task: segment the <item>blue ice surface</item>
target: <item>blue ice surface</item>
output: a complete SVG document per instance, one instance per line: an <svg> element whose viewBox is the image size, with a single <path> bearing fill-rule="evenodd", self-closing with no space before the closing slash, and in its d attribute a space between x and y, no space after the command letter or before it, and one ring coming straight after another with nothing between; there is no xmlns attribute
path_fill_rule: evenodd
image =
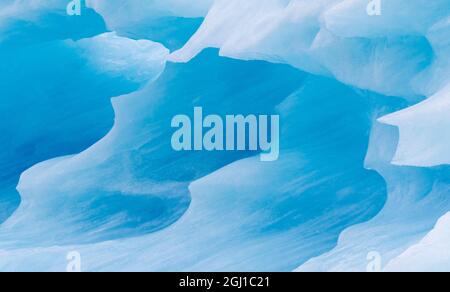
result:
<svg viewBox="0 0 450 292"><path fill-rule="evenodd" d="M220 57L217 49L208 49L186 64L168 64L162 75L143 88L121 75L111 76L91 64L63 40L88 38L107 31L104 20L92 10L84 10L83 17L66 17L62 6L60 11L44 13L34 22L11 20L3 27L0 48L0 192L0 245L2 251L1 269L15 267L20 270L62 270L65 266L55 265L54 245L63 249L76 245L87 258L86 270L189 270L290 271L312 258L322 255L335 247L342 232L382 214L373 224L393 223L390 242L385 244L374 241L382 252L409 245L425 234L448 208L448 167L421 169L388 166L399 136L388 135L389 153L383 159L375 158L371 169L365 164L370 135L377 118L411 105L400 99L357 89L332 79L314 76L288 66L256 61L241 61ZM280 114L282 123L281 156L278 162L263 164L257 158L259 152L175 152L171 147L170 119L177 114L191 115L195 106L201 106L207 114ZM198 28L202 18L162 17L137 27L118 28L117 34L134 39L150 39L160 42L172 51L181 47ZM387 39L387 44L401 45L421 62L405 64L408 78L432 64L434 53L427 37L405 36ZM364 234L365 242L358 245L358 266L371 244L372 229L355 229L352 240ZM402 92L411 87L409 83L399 84L394 77L387 91ZM384 46L384 39L371 40L362 40L363 47ZM367 59L354 54L351 65L359 67ZM338 71L349 69L340 59L336 59ZM415 230L404 226L418 224ZM395 51L387 57L395 59Z"/></svg>
<svg viewBox="0 0 450 292"><path fill-rule="evenodd" d="M4 221L16 210L20 203L20 197L16 190L17 183L22 172L38 163L53 158L78 153L87 148L103 137L112 128L114 115L109 98L131 92L137 89L139 85L119 76L113 77L100 73L100 68L93 68L86 64L86 60L65 43L58 41L70 38L76 40L91 37L107 31L104 21L94 10L83 7L82 17L71 17L65 14L63 5L60 10L48 11L39 15L39 19L33 22L11 18L2 33L2 40L0 44L0 114L7 118L1 120L0 131L3 142L0 146L0 223ZM145 32L150 35L157 34L168 47L177 48L190 36L200 24L201 19L181 19L168 17L160 21L155 21ZM103 199L92 204L102 204ZM136 38L141 37L138 33Z"/></svg>
<svg viewBox="0 0 450 292"><path fill-rule="evenodd" d="M0 113L3 117L0 123L0 133L2 140L0 147L0 223L7 219L18 206L20 199L15 189L20 175L26 169L39 162L56 157L80 152L100 139L111 127L114 116L109 102L110 97L136 90L137 85L118 77L113 78L99 73L97 68L91 68L86 64L86 60L64 43L57 40L68 38L76 39L93 36L106 30L103 21L93 10L86 10L86 15L82 18L71 18L58 13L44 14L38 23L32 24L22 21L13 21L0 44Z"/></svg>
<svg viewBox="0 0 450 292"><path fill-rule="evenodd" d="M94 10L84 7L82 17L72 17L67 15L64 4L61 8L56 10L47 10L34 16L37 19L33 21L17 18L7 19L7 24L2 27L1 32L2 39L0 43L0 51L3 52L9 49L18 48L38 43L68 39L77 40L94 36L107 31L105 23L101 16L97 14Z"/></svg>
<svg viewBox="0 0 450 292"><path fill-rule="evenodd" d="M349 226L369 220L381 209L386 200L386 184L380 175L363 167L371 125L380 107L398 107L399 100L355 90L336 81L307 74L287 66L257 61L247 62L218 57L218 51L210 48L186 64L169 64L159 79L137 92L114 99L116 126L111 139L91 152L92 157L113 153L100 163L77 164L77 157L40 166L23 178L24 185L36 175L49 173L33 187L22 190L30 207L39 203L39 208L22 208L12 229L0 231L0 238L8 237L16 247L86 244L87 254L102 248L95 243L122 238L127 239L128 253L143 249L154 263L160 253L157 236L166 238L171 251L181 253L189 248L189 255L172 258L159 267L145 262L130 262L129 269L179 270L183 269L206 270L292 270L299 264L336 246L338 234ZM195 106L202 106L206 113L280 114L282 122L282 154L278 162L266 164L253 160L254 152L175 152L170 145L172 130L169 126L173 115L190 114ZM173 184L185 185L184 189L138 196L128 191L124 185L139 185L148 181L161 186ZM88 184L77 189L61 186L61 180L70 185L89 180ZM208 229L216 225L213 245ZM247 182L241 186L231 183L240 178ZM112 269L99 262L97 269ZM256 171L255 177L247 172L254 167ZM189 193L187 186L195 181L194 185ZM120 243L115 252L121 249ZM54 173L55 168L62 170Z"/></svg>
<svg viewBox="0 0 450 292"><path fill-rule="evenodd" d="M38 203L49 205L41 215L39 210L32 210L40 216L30 221L58 219L56 223L62 225L59 229L50 224L41 223L40 233L44 238L35 237L31 241L35 243L43 240L42 244L52 244L94 242L149 233L167 226L179 218L189 206L190 197L187 187L190 183L235 161L258 154L250 151L218 152L177 152L172 149L171 139L174 129L170 127L172 117L179 114L192 114L194 106L202 106L206 113L218 114L239 113L246 115L252 113L274 113L276 105L301 85L306 74L285 65L275 65L264 62L244 62L218 57L217 50L209 50L187 64L169 64L160 78L143 89L127 96L115 98L116 125L119 130L119 137L103 151L115 153L100 165L86 166L80 175L84 176L88 173L95 184L88 187L73 188L61 190L60 181L76 181L77 177L64 177L65 173L61 173L62 178L39 183L45 184L45 190L36 189L42 196ZM185 184L184 194L175 189L164 196L150 193L143 197L134 197L125 190L110 191L111 185L131 177L136 184L142 181L151 181L156 184ZM82 128L89 129L98 123L99 116L86 116L88 124L76 124ZM119 215L126 216L112 227L107 225ZM58 196L47 196L44 192L52 192L52 187L58 187ZM83 234L68 232L72 224L74 230L84 230ZM51 229L52 237L45 236L43 228ZM61 156L61 152L52 150L53 157ZM117 167L121 172L111 176L110 171L117 171ZM68 175L77 170L68 169ZM105 112L109 113L110 108L106 107ZM31 200L38 200L35 194ZM118 167L126 161L126 165ZM94 97L88 96L88 101ZM108 120L106 114L103 120Z"/></svg>
<svg viewBox="0 0 450 292"><path fill-rule="evenodd" d="M154 19L144 25L139 25L138 28L134 27L130 28L126 27L116 29L119 35L133 39L149 39L162 44L167 48L172 51L179 49L184 45L200 26L203 20L202 18L188 18L169 16Z"/></svg>

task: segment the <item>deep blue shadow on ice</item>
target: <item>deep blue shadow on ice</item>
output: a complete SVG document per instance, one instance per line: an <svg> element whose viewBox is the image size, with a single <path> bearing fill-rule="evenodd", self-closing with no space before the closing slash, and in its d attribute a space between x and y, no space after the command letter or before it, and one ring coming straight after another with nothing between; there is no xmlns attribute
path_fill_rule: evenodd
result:
<svg viewBox="0 0 450 292"><path fill-rule="evenodd" d="M4 20L5 24L0 29L1 40L0 41L0 52L5 49L20 48L33 44L58 40L63 40L67 39L78 40L84 38L89 38L107 31L105 23L102 17L93 10L85 7L81 16L68 16L65 9L65 2L61 2L61 8L59 9L29 12L33 14L28 19L14 18L9 18Z"/></svg>
<svg viewBox="0 0 450 292"><path fill-rule="evenodd" d="M148 39L159 42L172 51L182 48L183 46L196 31L200 26L204 18L193 18L171 17L161 17L163 18L158 18L138 26L118 28L117 31L119 35L133 39Z"/></svg>
<svg viewBox="0 0 450 292"><path fill-rule="evenodd" d="M64 4L59 10L39 11L27 18L8 18L3 20L0 45L0 113L3 117L0 121L0 133L2 141L0 148L0 224L18 207L20 199L15 189L20 173L37 162L57 156L77 153L100 138L112 123L112 114L106 94L124 93L131 90L130 85L120 84L114 89L108 89L105 85L106 79L101 80L94 74L92 69L83 68L83 60L62 46L42 45L42 43L71 38L75 40L96 35L107 30L103 20L93 9L85 9L82 17L71 17L66 14ZM87 121L92 119L89 115L98 115L106 119L91 127ZM78 109L87 107L90 102L93 107L85 113ZM94 97L97 86L103 84L104 88ZM123 86L129 89L116 89Z"/></svg>
<svg viewBox="0 0 450 292"><path fill-rule="evenodd" d="M106 134L112 125L114 116L110 101L111 97L131 92L139 86L118 76L114 78L99 73L96 68L91 68L82 57L64 43L51 42L10 50L3 50L0 56L1 69L0 74L0 113L2 117L0 124L0 133L2 141L0 148L0 222L4 221L18 206L20 199L15 189L20 175L23 171L37 163L55 157L77 153L87 148Z"/></svg>

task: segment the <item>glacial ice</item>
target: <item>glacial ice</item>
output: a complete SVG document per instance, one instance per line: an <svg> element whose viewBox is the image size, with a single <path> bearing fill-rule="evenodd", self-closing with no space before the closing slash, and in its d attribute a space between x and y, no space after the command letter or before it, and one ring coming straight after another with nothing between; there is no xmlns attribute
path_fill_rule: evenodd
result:
<svg viewBox="0 0 450 292"><path fill-rule="evenodd" d="M0 143L0 271L64 271L67 253L75 250L81 253L83 271L233 271L366 271L369 253L380 254L383 271L450 270L448 225L450 205L449 156L450 41L450 4L448 0L382 0L381 16L368 16L364 0L160 0L103 1L87 0L81 17L70 17L65 14L67 0L5 0L0 3ZM279 114L282 122L281 155L279 161L265 164L258 160L257 151L223 153L217 152L174 152L170 146L170 119L177 114L190 114L196 105L213 114Z"/></svg>
<svg viewBox="0 0 450 292"><path fill-rule="evenodd" d="M327 12L333 11L340 5L332 6L340 1L329 0L312 1L250 0L243 2L239 0L217 0L211 9L201 27L185 46L170 57L174 61L187 61L203 49L209 47L219 47L222 55L246 60L251 59L259 59L290 64L302 70L334 77L340 81L365 89L369 89L388 95L415 97L423 93L413 88L412 80L433 61L433 51L427 39L421 35L407 34L397 38L381 38L374 31L367 37L347 37L332 33L332 24L327 24ZM339 15L344 19L346 14L354 16L354 12L338 9ZM365 23L349 22L350 27L365 26ZM345 0L342 5L346 7L352 4ZM367 15L362 20L370 19ZM352 1L362 4L363 1Z"/></svg>
<svg viewBox="0 0 450 292"><path fill-rule="evenodd" d="M441 130L450 126L450 82L448 86L426 100L416 105L384 117L380 121L391 125L396 126L400 129L400 137L397 151L392 163L400 165L408 165L428 167L450 164L450 131Z"/></svg>
<svg viewBox="0 0 450 292"><path fill-rule="evenodd" d="M37 232L32 242L42 241L42 245L49 245L73 242L76 233L76 242L94 242L111 238L145 234L164 227L176 220L183 214L190 202L188 187L189 183L235 160L251 155L251 153L211 153L206 156L199 152L177 153L171 149L171 128L167 126L174 115L191 112L195 102L209 105L208 109L214 112L238 111L237 105L227 104L230 95L235 94L237 99L254 98L253 102L239 108L241 112L262 111L275 106L284 92L291 92L302 79L302 73L290 68L272 68L269 64L259 63L239 65L239 63L211 57L216 53L210 53L188 66L168 66L162 75L155 83L151 83L141 91L114 100L115 116L115 126L104 139L79 155L38 165L23 174L18 188L22 195L23 202L17 212L4 225L4 232L24 235L24 246L30 233ZM154 56L158 69L165 57L157 51L158 55ZM27 222L40 222L41 230L31 229ZM244 77L256 72L251 79L236 78L236 70ZM45 237L44 229L54 230L51 239ZM35 209L36 203L47 207ZM197 73L198 68L205 68L202 74ZM216 98L223 100L223 105L217 102ZM274 93L267 96L266 91ZM17 239L16 246L22 241ZM65 208L61 207L64 201Z"/></svg>
<svg viewBox="0 0 450 292"><path fill-rule="evenodd" d="M414 0L410 1L398 0L381 1L381 15L374 17L367 17L367 5L368 1L354 0L341 1L326 11L322 15L325 28L335 35L347 38L370 38L399 37L413 35L424 36L432 26L449 15L449 4L448 0L436 0L431 2L426 0Z"/></svg>
<svg viewBox="0 0 450 292"><path fill-rule="evenodd" d="M3 194L0 198L1 209L0 214L0 222L4 221L19 204L19 196L15 190L20 174L32 165L50 158L76 153L91 145L107 133L112 124L114 116L109 101L110 96L124 94L135 90L143 83L156 76L157 70L151 68L155 62L151 57L142 56L142 49L150 47L149 53L159 55L169 53L158 45L159 51L146 44L151 42L139 42L123 39L121 44L113 34L109 34L78 42L68 41L52 41L27 47L11 49L1 48L0 61L2 65L0 76L2 83L0 87L0 111L6 118L6 113L12 113L0 125L3 140L7 142L1 144L0 165L3 174L0 183ZM124 50L134 50L135 66L131 57L127 64L118 65ZM96 50L110 47L107 54L99 56Z"/></svg>
<svg viewBox="0 0 450 292"><path fill-rule="evenodd" d="M112 17L112 19L107 19L114 23L119 22L123 23L130 20L130 15L133 16L132 22L137 20L143 22L154 17L173 16L191 18L204 17L206 14L213 0L198 0L194 1L186 0L168 0L164 1L152 0L131 0L126 2L118 0L105 1L101 0L86 0L86 5L92 8L96 11L107 17ZM125 10L128 13L124 13Z"/></svg>
<svg viewBox="0 0 450 292"><path fill-rule="evenodd" d="M413 167L397 166L389 164L395 152L398 135L398 130L394 127L379 123L375 123L371 133L371 139L365 164L367 168L375 170L385 178L387 184L388 198L382 210L370 221L349 228L341 234L337 246L331 251L309 261L300 267L297 271L366 271L368 266L367 255L375 253L380 255L383 266L419 240L432 228L437 220L450 209L450 199L448 195L450 188L448 177L449 168L437 169L430 169Z"/></svg>
<svg viewBox="0 0 450 292"><path fill-rule="evenodd" d="M438 272L450 270L450 252L448 245L450 238L449 229L450 231L450 213L448 213L440 219L434 229L416 245L411 246L410 248L401 255L389 262L385 269L387 271L409 271Z"/></svg>
<svg viewBox="0 0 450 292"><path fill-rule="evenodd" d="M107 193L115 190L124 206L132 205L125 199L138 195L167 201L167 208L179 206L179 210L169 210L157 219L156 223L173 222L167 215L187 212L177 222L157 233L113 243L116 254L109 255L117 264L108 264L88 259L94 254L100 254L111 248L110 244L71 247L81 252L87 260L86 264L89 270L139 270L142 264L152 270L292 270L301 262L332 247L338 235L345 227L366 220L376 214L383 205L386 197L386 187L380 175L362 168L372 115L377 107L370 102L374 95L364 100L361 94L333 80L306 76L286 66L254 62L235 61L218 58L216 51L206 51L188 64L170 64L159 80L137 93L116 99L114 103L117 117L115 128L100 142L79 155L38 165L23 175L19 187L25 201L22 208L4 225L0 238L9 238L11 233L29 235L29 221L64 233L54 232L52 240L33 235L33 242L42 240L40 247L70 242L76 244L99 241L95 236L114 238L111 228L119 228L121 236L128 235L127 224L139 210L130 210L116 221L98 222L69 214L80 204L85 205L84 201L111 196ZM233 165L221 168L232 161L225 154L175 153L169 150L168 139L158 139L162 125L169 123L166 111L189 112L193 103L207 104L211 111L228 112L238 105L229 102L229 98L250 101L239 105L241 110L252 111L277 110L286 120L283 131L290 133L280 161L266 165L253 157L245 160L236 152ZM50 207L38 209L53 212L41 214L26 208L40 203L47 207L58 203L58 197L47 197L47 193L56 193L72 200L61 215ZM40 269L56 270L61 267L53 263L42 266L49 254L63 252L59 249L47 247L36 254L35 260L40 259ZM193 85L200 85L191 89L193 97L200 94L200 101L178 94ZM76 232L77 238L66 239L80 223L87 230ZM150 233L151 229L145 226L133 226L133 232ZM237 71L243 76L255 71L249 80L235 77ZM335 165L329 165L323 156L339 160ZM137 135L144 124L149 131L146 135ZM186 212L186 204L190 198L187 192L190 180L191 203ZM320 132L310 131L317 123L323 125ZM191 74L199 68L208 68L204 74ZM21 242L23 249L30 244L25 235ZM104 206L106 216L111 216L113 208ZM88 197L77 194L82 184ZM130 161L126 170L117 161ZM318 106L328 100L335 101L326 107ZM11 263L22 270L21 260ZM135 252L143 261L133 262ZM338 91L343 99L331 99ZM261 92L272 92L273 96L261 96ZM157 113L153 107L155 102L159 105ZM67 186L60 186L59 181L65 181ZM299 115L303 112L315 113L310 115ZM215 170L213 174L196 180ZM79 185L76 191L72 190L75 184ZM209 89L205 91L205 84L210 84ZM106 153L105 157L99 157L99 153ZM280 261L271 261L274 256ZM86 211L79 215L88 216ZM134 117L130 122L126 117Z"/></svg>
<svg viewBox="0 0 450 292"><path fill-rule="evenodd" d="M206 14L213 0L197 0L193 1L189 0L131 0L125 1L117 0L113 1L97 0L87 0L86 5L94 9L104 17L107 26L110 30L115 31L120 35L135 39L150 39L161 43L171 50L178 49L185 43L201 24L203 18Z"/></svg>
<svg viewBox="0 0 450 292"><path fill-rule="evenodd" d="M137 89L143 84L157 77L163 69L168 51L160 45L149 41L134 41L118 37L111 33L75 42L69 41L45 44L40 47L39 54L26 51L22 54L32 60L24 63L23 74L37 74L31 70L46 68L47 72L40 71L41 80L23 76L23 80L30 80L29 88L36 88L35 94L21 96L17 88L13 91L7 89L2 96L16 96L15 102L3 102L0 108L3 112L12 111L16 108L24 107L28 110L14 118L9 118L7 126L20 129L24 119L28 119L36 128L28 128L12 133L6 129L2 130L7 140L12 141L11 145L4 145L7 155L3 160L12 180L16 181L19 174L32 165L50 158L76 153L89 147L106 134L112 125L114 118L110 103L110 96L129 93ZM22 193L22 202L16 214L27 205L27 197ZM122 61L125 52L134 52L126 63ZM105 202L98 200L93 202L99 210ZM42 63L48 61L48 56L52 56L52 66ZM111 205L118 194L110 193ZM10 80L12 88L19 83ZM27 102L32 102L34 107L26 107ZM44 87L49 89L37 95ZM11 151L16 151L15 157L10 155ZM40 232L44 227L34 230ZM75 72L67 68L75 68ZM9 72L2 71L7 76ZM34 214L39 214L38 210Z"/></svg>
<svg viewBox="0 0 450 292"><path fill-rule="evenodd" d="M10 47L15 47L28 46L33 44L57 40L73 39L74 40L97 35L106 31L105 24L101 16L91 9L87 9L83 11L84 15L81 19L68 16L66 12L66 7L69 1L63 0L10 0L6 1L2 0L0 7L0 49L4 49Z"/></svg>

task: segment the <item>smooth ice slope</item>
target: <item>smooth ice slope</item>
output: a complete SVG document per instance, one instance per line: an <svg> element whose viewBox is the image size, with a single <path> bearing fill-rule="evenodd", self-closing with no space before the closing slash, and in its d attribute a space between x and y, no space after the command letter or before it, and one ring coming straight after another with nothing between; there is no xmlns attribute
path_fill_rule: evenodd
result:
<svg viewBox="0 0 450 292"><path fill-rule="evenodd" d="M87 0L86 5L94 9L103 16L109 29L115 31L120 35L135 39L149 39L160 42L168 48L172 50L180 48L195 32L200 25L209 8L212 4L213 0L149 0L108 1L102 0Z"/></svg>
<svg viewBox="0 0 450 292"><path fill-rule="evenodd" d="M83 10L83 17L69 17L66 12L66 7L69 1L63 0L3 0L0 6L0 50L12 47L21 47L52 40L79 39L86 37L91 37L106 31L105 24L101 16L91 9L87 9Z"/></svg>
<svg viewBox="0 0 450 292"><path fill-rule="evenodd" d="M267 271L365 271L373 254L380 255L383 270L449 270L447 225L450 207L449 144L450 8L448 0L383 0L380 16L368 16L366 0L136 0L124 1L86 0L80 17L66 16L67 0L3 0L0 7L0 270L66 270L68 251L80 251L83 271L151 270L156 271ZM207 114L280 114L282 131L280 160L272 163L260 163L257 152L174 152L170 146L170 119L177 114L192 114L193 106L202 106Z"/></svg>
<svg viewBox="0 0 450 292"><path fill-rule="evenodd" d="M389 95L399 95L407 97L423 94L413 87L412 80L433 61L433 53L430 45L426 38L416 33L406 33L398 37L382 37L375 30L359 36L354 35L348 36L343 33L335 33L333 27L338 24L330 20L331 16L347 21L340 25L346 25L350 30L354 27L366 27L371 18L367 15L363 1L347 1L343 2L330 0L312 1L296 0L292 1L278 0L250 0L243 2L239 0L216 0L201 27L184 47L172 55L171 59L175 61L186 61L206 47L220 47L222 55L242 59L262 59L273 62L287 63L303 70L334 77L343 82ZM398 18L401 11L394 6L386 5L385 11L390 14L389 19ZM446 1L437 1L434 11L438 11L441 17L446 14ZM411 4L415 13L423 3L418 3L418 7ZM383 36L394 33L386 30ZM360 15L359 19L351 19L355 15ZM383 14L383 19L388 18Z"/></svg>
<svg viewBox="0 0 450 292"><path fill-rule="evenodd" d="M340 232L348 226L367 220L379 211L386 199L386 186L381 176L362 167L369 136L368 131L378 112L377 97L383 105L386 99L367 92L360 93L333 80L307 76L287 66L256 62L244 62L219 58L216 51L206 51L187 64L169 64L161 78L137 93L115 99L116 124L112 131L100 142L81 154L41 164L23 174L19 188L25 200L22 208L4 225L0 237L11 238L14 233L22 249L3 253L5 269L32 269L57 270L62 268L60 258L68 248L45 248L38 250L32 260L22 255L29 254L27 238L20 238L20 234L30 234L35 224L57 230L51 239L33 235L33 242L41 241L40 246L69 242L73 244L97 241L101 239L150 233L157 223L166 228L156 233L112 242L69 247L82 252L86 270L277 270L290 271L300 263L333 247ZM283 146L283 154L279 162L264 164L256 157L239 160L253 154L195 153L178 153L171 151L163 130L174 113L189 113L195 104L203 104L205 111L227 113L239 107L241 111L279 112L285 122L282 130L289 138ZM130 207L132 197L161 202L156 209L124 209L118 217L111 202ZM67 202L57 213L47 214L61 200ZM99 213L93 213L96 200L106 200ZM90 219L91 214L104 219L116 218L108 224ZM175 224L170 215L186 212ZM90 207L81 214L74 213L79 205ZM320 131L311 131L317 123L322 125ZM58 193L58 197L43 196L50 193ZM319 106L327 100L333 100L326 106ZM241 77L248 76L252 78L236 78L237 71ZM2 245L11 250L10 242ZM332 98L338 92L342 99ZM47 207L30 208L37 204ZM190 92L183 98L180 92ZM272 96L260 95L271 91ZM117 193L114 201L110 192ZM240 100L239 105L229 100Z"/></svg>
<svg viewBox="0 0 450 292"><path fill-rule="evenodd" d="M80 152L96 142L108 132L112 125L114 117L109 97L134 91L143 83L156 77L163 68L163 61L168 52L161 46L148 41L138 42L117 37L113 34L105 34L94 38L77 42L69 41L54 41L14 50L3 50L0 59L2 66L0 77L2 81L0 88L0 112L5 118L0 125L0 129L3 142L0 146L0 188L3 192L0 196L0 222L4 221L19 204L19 196L15 190L20 174L28 168L37 163L51 158ZM133 52L133 58L129 58L127 63L122 62L124 51Z"/></svg>
<svg viewBox="0 0 450 292"><path fill-rule="evenodd" d="M385 269L387 271L398 271L405 272L412 271L435 272L446 271L450 270L450 252L448 245L450 238L449 229L450 231L450 213L448 213L440 219L435 227L421 242L416 245L411 246L408 250L401 255L390 262Z"/></svg>

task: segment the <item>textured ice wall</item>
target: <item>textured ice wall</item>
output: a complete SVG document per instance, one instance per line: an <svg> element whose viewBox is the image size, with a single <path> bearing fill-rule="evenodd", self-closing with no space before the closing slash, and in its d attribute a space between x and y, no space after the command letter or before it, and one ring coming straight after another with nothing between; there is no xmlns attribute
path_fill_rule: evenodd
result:
<svg viewBox="0 0 450 292"><path fill-rule="evenodd" d="M90 146L107 133L111 126L114 118L110 103L110 97L131 92L156 75L145 63L152 60L141 55L149 47L146 43L117 38L112 33L76 43L69 41L49 41L27 46L12 48L0 46L0 60L2 67L0 74L2 81L0 88L0 110L5 118L0 125L3 142L1 146L0 165L2 176L0 187L3 191L0 200L2 207L0 213L0 221L4 221L18 205L19 197L15 190L20 174L32 165L50 158L76 153ZM136 54L121 65L117 61L125 51L132 49ZM109 48L107 53L97 54L99 49Z"/></svg>
<svg viewBox="0 0 450 292"><path fill-rule="evenodd" d="M47 68L49 76L44 75L41 69L38 84L32 84L38 92L43 88L42 84L50 88L39 96L28 93L25 97L33 100L41 98L21 116L8 119L11 126L18 130L26 118L35 128L29 126L6 137L13 142L5 148L20 149L14 156L8 155L5 159L13 177L24 168L49 158L76 153L90 146L107 133L111 126L114 117L109 99L111 95L123 94L136 90L142 84L157 77L163 69L168 51L161 45L148 41L135 41L118 37L111 33L76 42L68 41L56 44L56 50L65 62L58 63L53 42L40 48L39 53L46 52L45 46L50 46L49 54L55 65L50 67L39 62L50 59L46 54L42 58L35 54L30 54L37 64L27 62L26 74L36 74L29 69ZM57 206L70 205L69 200L56 191L51 192L63 200L47 208L36 208L36 206L44 204L45 200L33 199L37 202L32 204L31 216L36 216L41 211L50 211L59 212ZM3 103L2 109L12 111L28 101L18 97L16 102ZM26 195L20 187L22 202L15 215L20 217L21 210L30 204ZM41 222L39 227L28 231L40 233L47 228L51 231L52 225ZM103 202L94 200L92 210L96 213L101 212ZM78 67L87 71L84 76L77 71L73 72L67 69ZM111 200L108 204L114 211L114 194L111 194ZM18 93L6 91L3 95L8 96ZM73 189L81 189L83 185L79 182ZM123 62L124 51L128 55L127 62ZM46 212L48 219L58 218ZM75 52L76 60L67 59ZM6 229L12 224L10 219L5 225ZM101 68L101 72L94 71L90 68ZM65 230L62 225L54 230ZM38 236L34 236L33 241L38 240ZM68 210L62 214L67 217ZM29 222L38 221L30 218ZM95 221L96 214L91 219ZM34 78L25 78L26 81ZM11 82L13 86L18 84ZM130 202L131 208L134 202ZM15 169L10 166L15 165Z"/></svg>
<svg viewBox="0 0 450 292"><path fill-rule="evenodd" d="M388 271L408 271L412 272L416 271L435 272L446 271L450 270L449 261L450 263L450 256L448 247L448 243L450 239L449 228L449 220L450 214L448 213L440 219L434 229L422 240L418 244L411 247L406 251L388 264L385 270Z"/></svg>
<svg viewBox="0 0 450 292"><path fill-rule="evenodd" d="M1 120L0 131L6 142L1 145L1 220L9 219L0 226L1 270L65 270L67 251L78 250L83 256L83 270L288 270L365 271L369 254L378 253L386 270L448 270L446 216L436 223L449 209L448 127L450 59L448 43L450 11L448 0L382 1L381 16L367 16L367 0L306 0L126 1L86 1L82 17L65 16L66 1L55 1L5 1L0 4L0 52L1 64L1 113L16 113ZM197 104L214 113L280 113L283 122L282 156L278 162L264 166L254 157L257 153L174 153L168 144L170 133L169 122L172 114L189 113ZM174 51L168 60L185 63L164 65L169 52L155 41ZM18 194L13 190L22 171L18 188L22 201L17 211ZM108 99L114 96L114 109L113 113ZM116 33L103 34L107 29Z"/></svg>
<svg viewBox="0 0 450 292"><path fill-rule="evenodd" d="M77 39L94 36L106 30L104 22L101 16L91 9L86 9L82 18L71 17L66 14L66 6L69 1L63 0L7 0L0 3L0 42L1 48L14 47L28 45L54 40Z"/></svg>
<svg viewBox="0 0 450 292"><path fill-rule="evenodd" d="M390 198L383 212L369 223L343 234L339 253L332 253L328 256L330 265L321 257L310 269L337 270L365 270L367 263L365 255L375 250L382 254L385 261L395 256L409 245L417 241L448 208L446 196L449 192L447 179L448 168L429 170L388 167L389 162L399 165L425 167L436 166L448 164L448 131L441 131L448 128L448 105L449 48L448 44L450 7L448 1L435 1L429 5L428 1L389 1L382 4L382 14L378 17L367 17L365 1L248 1L223 1L217 0L202 26L184 48L172 55L171 59L175 61L186 61L204 48L211 46L220 48L221 55L245 59L259 59L290 64L303 70L334 77L346 83L373 90L390 95L398 95L412 101L423 95L431 97L422 103L382 118L381 122L399 127L399 136L390 134L376 134L381 125L374 129L372 145L399 141L397 149L389 152L396 155L384 155L383 160L370 161L379 167L367 164L383 174L390 187ZM391 226L391 222L403 221L402 226ZM360 239L363 232L367 234L362 244ZM392 233L388 244L385 237L388 233ZM397 212L400 207L406 208L403 212ZM380 167L384 160L386 166Z"/></svg>
<svg viewBox="0 0 450 292"><path fill-rule="evenodd" d="M104 223L73 215L79 205L86 206L86 201L111 197L108 193L114 190L122 206L132 206L128 199L137 196L145 198L154 197L167 202L166 207L176 208L178 200L181 212L186 211L187 183L243 156L237 153L234 158L212 153L205 157L200 153L174 155L167 143L168 139L158 139L168 112L191 111L194 104L207 104L212 111L225 112L234 110L267 112L277 110L286 122L282 130L289 134L289 142L283 145L283 157L275 164L264 165L256 157L239 161L193 183L190 187L192 202L183 217L173 225L157 233L138 238L103 244L71 247L81 252L86 258L85 267L90 270L139 270L143 268L154 270L291 270L310 257L319 254L333 246L339 233L347 226L366 220L376 214L383 205L386 196L385 183L379 175L362 167L368 138L368 130L377 107L370 103L371 95L365 101L362 95L335 81L313 77L303 82L304 75L286 66L275 66L260 62L242 62L218 58L215 50L203 53L188 64L169 65L159 80L135 94L116 99L116 126L105 139L80 155L39 165L24 174L18 187L26 200L23 207L5 225L0 237L9 238L11 233L29 235L36 224L56 231L51 241L44 236L34 236L30 243L24 235L19 244L24 248L2 257L21 257L14 263L10 262L3 268L58 270L59 264L52 261L68 248L46 248L36 252L33 258L39 265L31 264L27 258L26 247L40 240L40 247L69 241L73 244L99 240L92 235L111 238L112 227L122 236L127 235L128 221L146 210L122 208L122 215L114 223L108 220ZM42 213L29 209L39 203L49 207L39 209L53 211L61 196L70 202L65 208L66 212ZM317 101L331 100L338 91L343 97L323 108ZM153 231L144 225L133 226L132 232L149 233ZM168 215L178 213L171 209L156 219L163 225ZM105 206L101 215L111 220L113 208ZM236 78L236 71L243 77L252 72L252 79ZM81 223L85 230L67 232ZM318 132L310 130L318 123L324 126ZM94 260L100 254L113 262ZM179 93L187 90L192 92L181 99ZM242 104L229 103L230 99L239 99ZM191 74L200 68L205 68L202 74ZM331 159L337 159L333 166L326 163ZM80 189L89 196L85 198L78 193ZM147 134L141 133L142 128L150 129ZM58 197L43 196L54 192ZM87 216L90 212L83 211L79 216ZM137 262L132 259L139 256L142 260ZM65 181L67 186L61 186L59 181ZM197 100L191 98L196 95L201 97ZM307 116L299 112L311 112ZM155 113L154 104L159 104ZM162 203L158 209L164 211ZM272 257L281 259L273 262ZM132 116L132 120L123 119Z"/></svg>
<svg viewBox="0 0 450 292"><path fill-rule="evenodd" d="M423 94L414 88L412 80L433 61L433 51L427 39L422 35L410 30L411 14L423 14L424 1L404 5L402 1L390 1L383 6L384 14L380 17L369 17L366 12L366 1L345 1L323 0L319 1L249 0L244 2L237 0L217 0L200 28L189 42L179 51L173 54L171 59L177 61L186 61L206 47L219 47L222 55L244 59L260 59L291 64L301 69L320 74L331 75L343 82L389 95L413 96ZM431 13L436 18L436 22L448 13L448 1L434 1L424 18ZM428 18L420 28L425 31L434 23ZM397 22L406 32L396 31ZM413 11L404 11L402 5ZM353 31L361 27L363 31Z"/></svg>

